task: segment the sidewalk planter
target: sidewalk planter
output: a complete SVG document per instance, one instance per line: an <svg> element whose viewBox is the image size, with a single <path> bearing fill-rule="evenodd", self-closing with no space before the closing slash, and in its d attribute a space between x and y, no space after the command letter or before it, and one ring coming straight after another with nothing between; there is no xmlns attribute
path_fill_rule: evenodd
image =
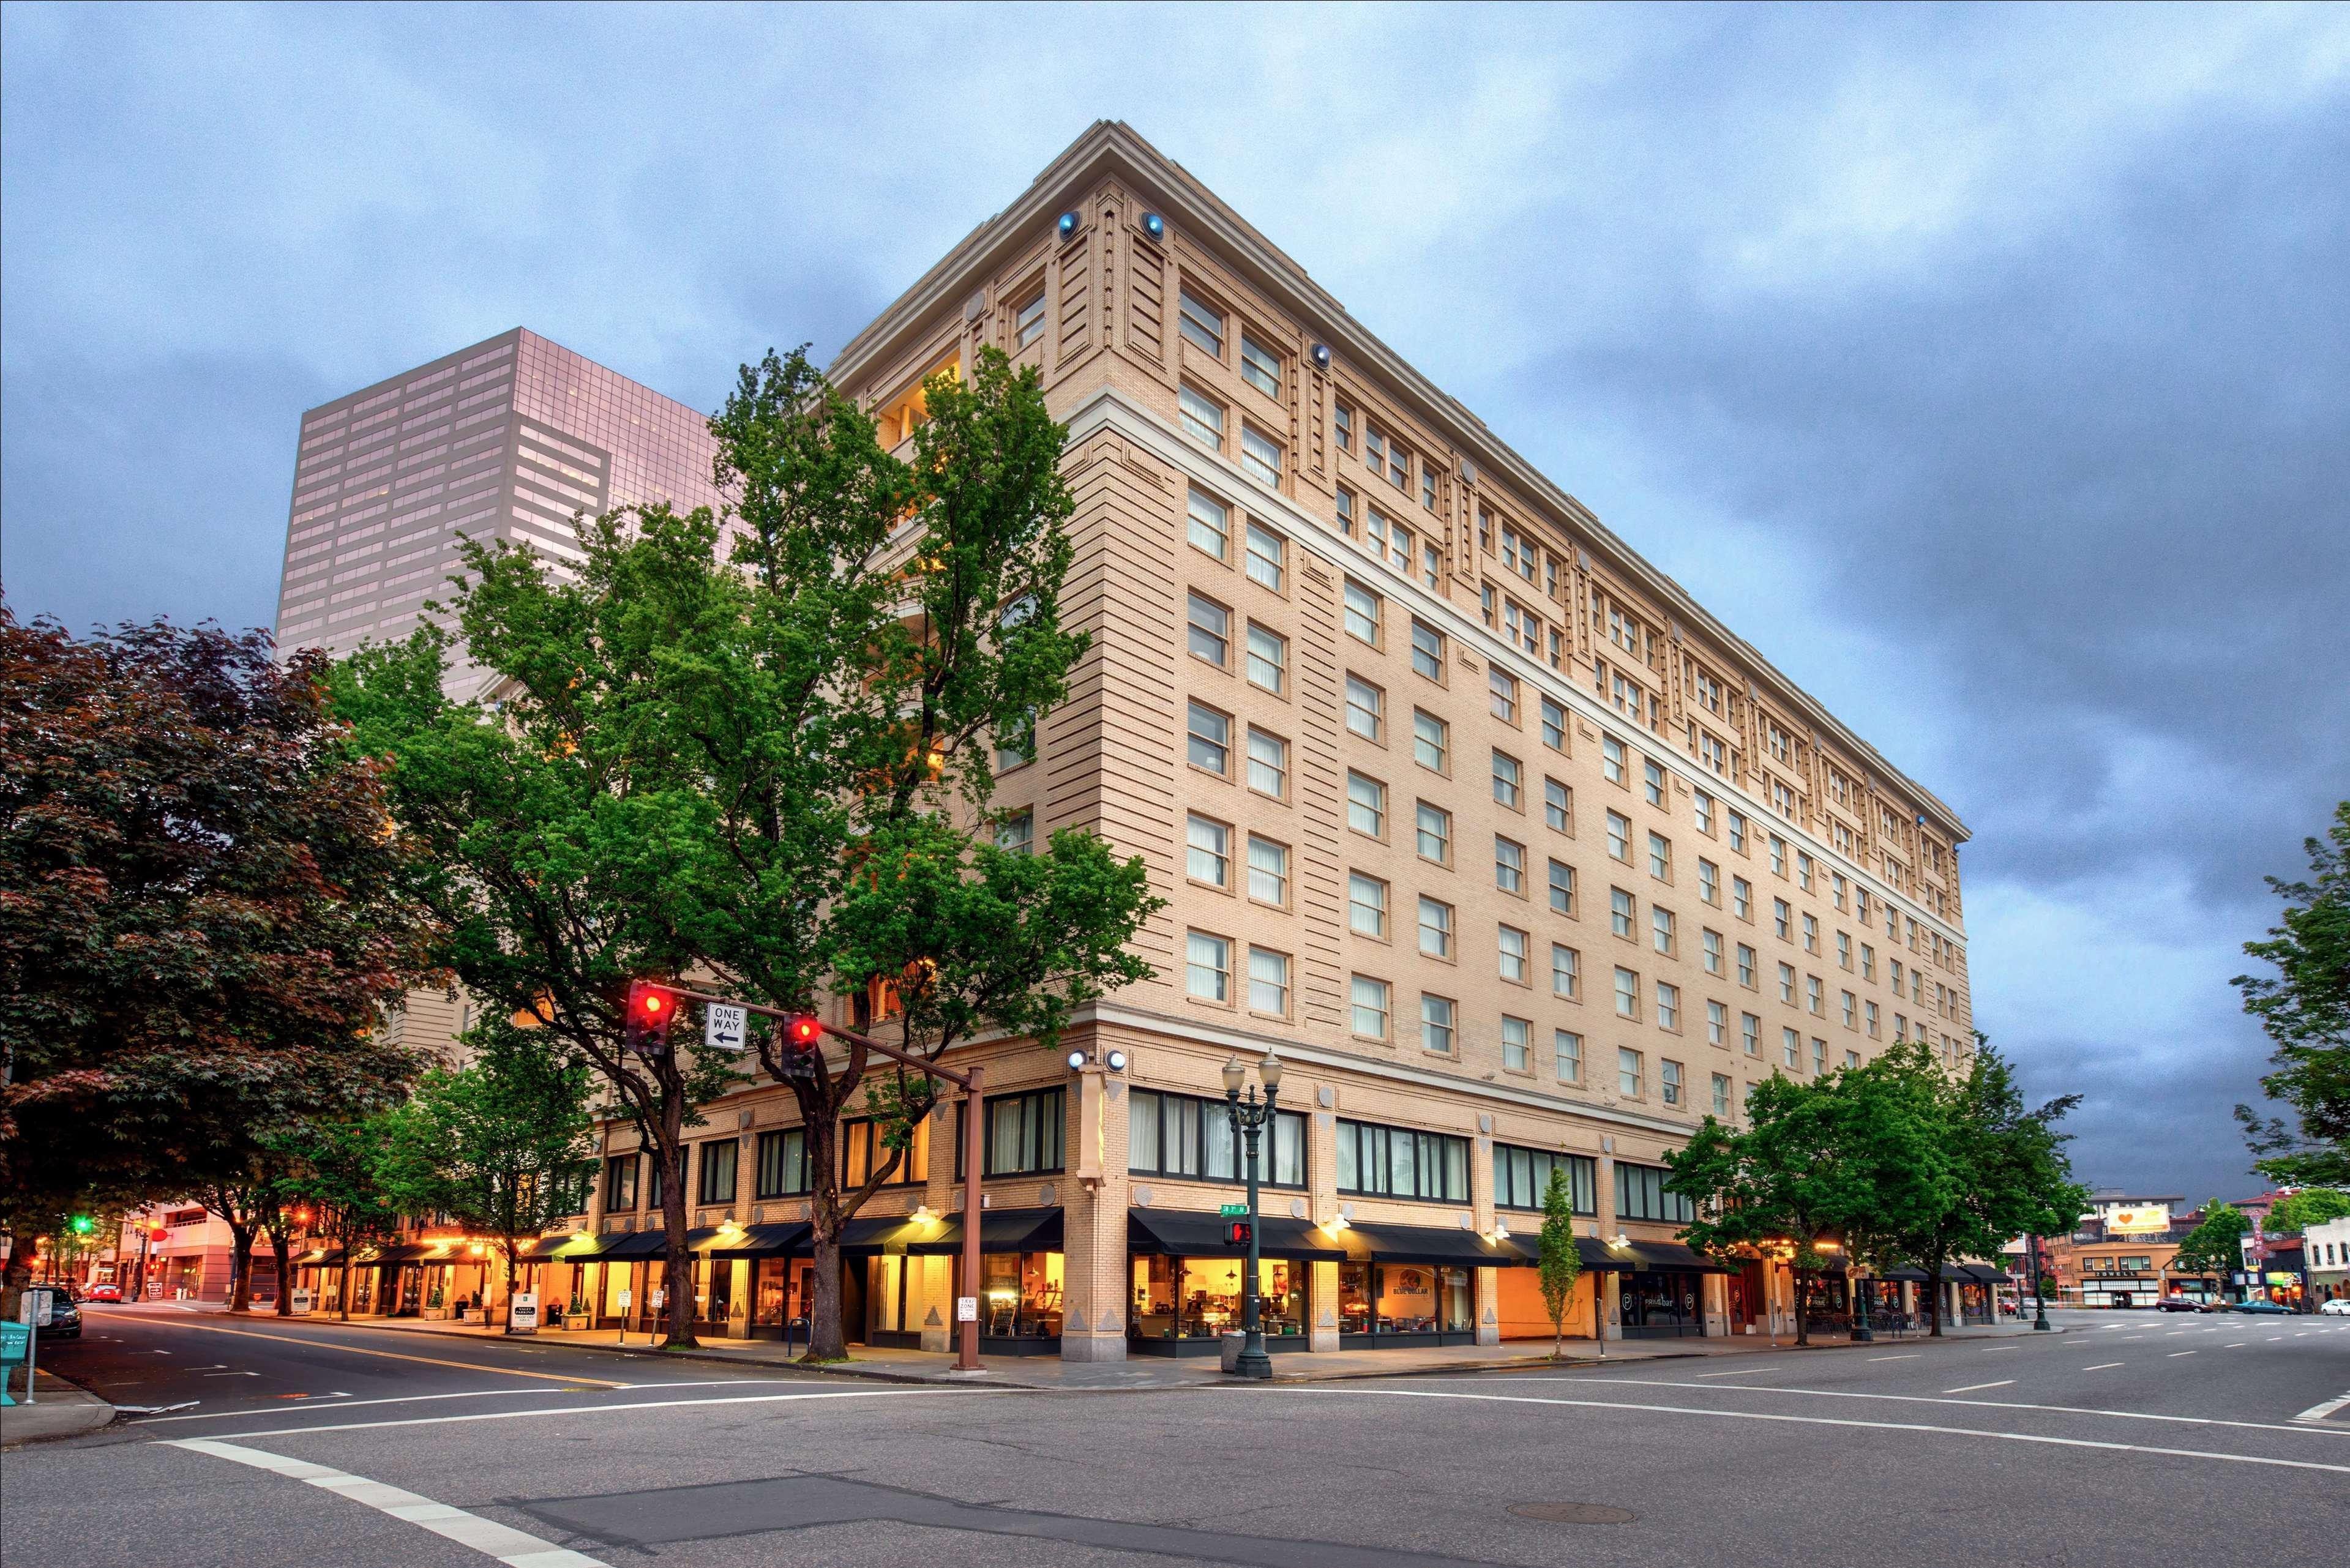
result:
<svg viewBox="0 0 2350 1568"><path fill-rule="evenodd" d="M581 1331L593 1329L595 1325L595 1315L590 1313L567 1313L560 1314L560 1324L567 1331Z"/></svg>
<svg viewBox="0 0 2350 1568"><path fill-rule="evenodd" d="M437 1307L424 1307L420 1310L421 1318L429 1321L446 1321L450 1315L447 1309Z"/></svg>

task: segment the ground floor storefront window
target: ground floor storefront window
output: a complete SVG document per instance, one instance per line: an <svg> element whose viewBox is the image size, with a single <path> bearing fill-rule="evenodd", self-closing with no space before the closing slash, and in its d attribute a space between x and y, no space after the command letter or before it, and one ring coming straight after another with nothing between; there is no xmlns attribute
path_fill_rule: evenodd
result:
<svg viewBox="0 0 2350 1568"><path fill-rule="evenodd" d="M1622 1330L1626 1338L1663 1338L1703 1335L1702 1276L1692 1272L1643 1270L1622 1274L1620 1300Z"/></svg>
<svg viewBox="0 0 2350 1568"><path fill-rule="evenodd" d="M794 1337L805 1338L811 1286L812 1260L764 1255L754 1260L752 1273L751 1326L754 1337L785 1337L787 1328Z"/></svg>
<svg viewBox="0 0 2350 1568"><path fill-rule="evenodd" d="M1339 1264L1338 1317L1342 1344L1446 1342L1455 1336L1474 1342L1473 1274L1468 1267L1406 1262L1355 1262Z"/></svg>
<svg viewBox="0 0 2350 1568"><path fill-rule="evenodd" d="M983 1336L1009 1339L1058 1339L1063 1326L1065 1255L1060 1251L982 1254L981 1322Z"/></svg>
<svg viewBox="0 0 2350 1568"><path fill-rule="evenodd" d="M1849 1327L1851 1301L1847 1279L1843 1273L1800 1272L1795 1276L1801 1306L1810 1330L1840 1332Z"/></svg>
<svg viewBox="0 0 2350 1568"><path fill-rule="evenodd" d="M1244 1259L1191 1259L1150 1255L1132 1258L1129 1337L1138 1340L1208 1340L1244 1326ZM1260 1326L1268 1338L1303 1341L1308 1331L1308 1264L1264 1258L1259 1262Z"/></svg>

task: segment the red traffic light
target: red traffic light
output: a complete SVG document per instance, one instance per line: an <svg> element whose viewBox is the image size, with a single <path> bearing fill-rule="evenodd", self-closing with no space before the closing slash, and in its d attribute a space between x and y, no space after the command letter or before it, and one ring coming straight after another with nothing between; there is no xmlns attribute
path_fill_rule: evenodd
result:
<svg viewBox="0 0 2350 1568"><path fill-rule="evenodd" d="M1252 1240L1252 1226L1250 1221L1235 1220L1230 1222L1228 1228L1228 1243L1238 1246L1246 1246Z"/></svg>
<svg viewBox="0 0 2350 1568"><path fill-rule="evenodd" d="M798 1050L813 1050L820 1044L823 1029L819 1020L810 1015L795 1015L787 1021L785 1029L785 1039L790 1045Z"/></svg>
<svg viewBox="0 0 2350 1568"><path fill-rule="evenodd" d="M677 996L651 982L639 981L631 982L624 1027L623 1048L649 1057L665 1055L669 1053L668 1031L676 1010Z"/></svg>

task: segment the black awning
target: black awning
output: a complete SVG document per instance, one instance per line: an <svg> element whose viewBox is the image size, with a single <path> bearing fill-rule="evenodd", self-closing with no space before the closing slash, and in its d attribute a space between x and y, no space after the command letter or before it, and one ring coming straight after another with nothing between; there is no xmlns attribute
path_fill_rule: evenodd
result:
<svg viewBox="0 0 2350 1568"><path fill-rule="evenodd" d="M343 1250L320 1248L308 1251L289 1260L289 1267L339 1267L345 1256Z"/></svg>
<svg viewBox="0 0 2350 1568"><path fill-rule="evenodd" d="M1193 1258L1238 1258L1246 1256L1247 1246L1228 1241L1231 1220L1204 1211L1129 1209L1128 1241L1131 1252ZM1296 1218L1260 1216L1257 1224L1258 1248L1261 1257L1287 1262L1345 1262L1348 1253L1325 1232Z"/></svg>
<svg viewBox="0 0 2350 1568"><path fill-rule="evenodd" d="M1946 1277L1955 1278L1964 1282L1970 1282L1994 1284L2013 1282L2014 1277L1997 1266L1979 1263L1956 1263L1946 1268Z"/></svg>
<svg viewBox="0 0 2350 1568"><path fill-rule="evenodd" d="M1627 1258L1619 1256L1596 1238L1578 1236L1575 1241L1583 1272L1627 1272L1634 1266ZM1513 1232L1503 1245L1519 1253L1519 1261L1531 1265L1539 1266L1541 1251L1539 1230L1530 1232Z"/></svg>
<svg viewBox="0 0 2350 1568"><path fill-rule="evenodd" d="M515 1255L517 1262L539 1262L550 1261L581 1262L603 1254L607 1239L591 1232L565 1232L541 1236L522 1246Z"/></svg>
<svg viewBox="0 0 2350 1568"><path fill-rule="evenodd" d="M1731 1272L1679 1241L1629 1241L1624 1250L1629 1255L1634 1268L1640 1270L1666 1270L1725 1274Z"/></svg>
<svg viewBox="0 0 2350 1568"><path fill-rule="evenodd" d="M609 1235L604 1238L598 1255L598 1261L624 1261L665 1256L669 1240L665 1230Z"/></svg>
<svg viewBox="0 0 2350 1568"><path fill-rule="evenodd" d="M982 1254L1060 1251L1063 1246L1064 1210L1057 1207L982 1210L980 1246ZM925 1234L909 1241L906 1250L910 1255L959 1255L962 1250L963 1225L960 1213L941 1222L908 1222Z"/></svg>
<svg viewBox="0 0 2350 1568"><path fill-rule="evenodd" d="M1356 1259L1436 1265L1516 1266L1527 1262L1524 1253L1507 1242L1497 1243L1471 1230L1373 1222L1353 1224L1340 1235Z"/></svg>
<svg viewBox="0 0 2350 1568"><path fill-rule="evenodd" d="M432 1250L431 1246L423 1244L403 1244L382 1248L374 1256L359 1260L362 1266L396 1263L413 1261L425 1255Z"/></svg>
<svg viewBox="0 0 2350 1568"><path fill-rule="evenodd" d="M813 1229L807 1221L762 1222L743 1229L736 1240L710 1246L708 1255L714 1259L726 1259L811 1253L806 1241Z"/></svg>
<svg viewBox="0 0 2350 1568"><path fill-rule="evenodd" d="M1924 1271L1910 1264L1885 1270L1879 1277L1886 1282L1927 1282L1929 1278Z"/></svg>

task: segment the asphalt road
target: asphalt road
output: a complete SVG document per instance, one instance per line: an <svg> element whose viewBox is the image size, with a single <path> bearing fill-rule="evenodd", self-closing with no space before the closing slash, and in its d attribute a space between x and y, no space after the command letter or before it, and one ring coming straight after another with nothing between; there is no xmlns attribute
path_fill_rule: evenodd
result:
<svg viewBox="0 0 2350 1568"><path fill-rule="evenodd" d="M120 1403L201 1405L0 1460L0 1557L11 1564L480 1564L494 1559L542 1567L1013 1561L1044 1567L1198 1562L1302 1568L1489 1563L1815 1563L1873 1554L1919 1564L2008 1558L2142 1568L2149 1542L2206 1539L2213 1518L2256 1520L2264 1559L2340 1560L2350 1516L2350 1321L2068 1314L2062 1334L1719 1356L1537 1374L1487 1374L1194 1391L1041 1393L869 1385L513 1344L98 1307L83 1344L44 1348L45 1362Z"/></svg>

